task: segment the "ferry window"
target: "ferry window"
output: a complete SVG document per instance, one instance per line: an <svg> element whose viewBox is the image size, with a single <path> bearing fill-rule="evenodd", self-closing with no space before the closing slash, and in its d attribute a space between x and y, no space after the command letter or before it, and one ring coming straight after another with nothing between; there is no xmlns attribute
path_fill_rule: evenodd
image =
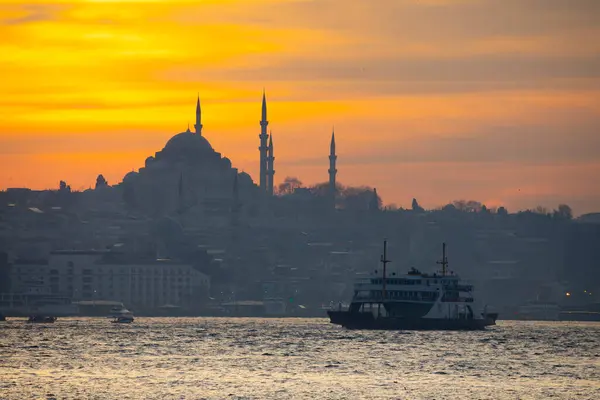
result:
<svg viewBox="0 0 600 400"><path fill-rule="evenodd" d="M417 280L416 283L418 285L422 284L421 283L421 280Z"/></svg>

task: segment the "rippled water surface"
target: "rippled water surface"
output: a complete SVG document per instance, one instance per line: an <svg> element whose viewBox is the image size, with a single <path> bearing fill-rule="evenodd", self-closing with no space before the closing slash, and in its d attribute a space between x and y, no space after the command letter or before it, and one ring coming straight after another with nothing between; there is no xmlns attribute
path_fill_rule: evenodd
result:
<svg viewBox="0 0 600 400"><path fill-rule="evenodd" d="M0 399L58 398L85 399L89 398L106 399L264 399L426 399L487 398L528 399L569 398L600 399L600 323L580 323L504 322L483 332L402 332L350 331L331 325L324 319L139 318L131 325L110 324L107 319L60 319L54 324L30 324L15 319L0 324Z"/></svg>

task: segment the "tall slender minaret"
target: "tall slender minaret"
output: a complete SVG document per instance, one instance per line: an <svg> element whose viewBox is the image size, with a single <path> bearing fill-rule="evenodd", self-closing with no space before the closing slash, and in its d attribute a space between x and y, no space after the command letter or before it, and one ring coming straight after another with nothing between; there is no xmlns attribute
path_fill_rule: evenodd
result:
<svg viewBox="0 0 600 400"><path fill-rule="evenodd" d="M200 104L199 95L198 95L196 111L196 124L194 125L195 129L195 134L196 134L200 136L202 135L202 129L203 125L201 123L201 109Z"/></svg>
<svg viewBox="0 0 600 400"><path fill-rule="evenodd" d="M267 151L267 193L272 196L274 192L274 176L275 172L274 167L274 151L272 137L272 132L270 132L269 143Z"/></svg>
<svg viewBox="0 0 600 400"><path fill-rule="evenodd" d="M329 173L329 189L331 197L335 198L336 192L336 173L337 175L336 162L337 158L335 146L335 134L332 128L332 134L330 146L330 153L329 157L330 163L330 167L328 171Z"/></svg>
<svg viewBox="0 0 600 400"><path fill-rule="evenodd" d="M268 190L267 189L267 141L268 137L267 130L268 123L267 118L267 112L266 97L265 92L263 89L262 108L262 117L260 122L261 130L261 134L259 135L260 141L260 145L259 149L260 155L260 188L264 191Z"/></svg>

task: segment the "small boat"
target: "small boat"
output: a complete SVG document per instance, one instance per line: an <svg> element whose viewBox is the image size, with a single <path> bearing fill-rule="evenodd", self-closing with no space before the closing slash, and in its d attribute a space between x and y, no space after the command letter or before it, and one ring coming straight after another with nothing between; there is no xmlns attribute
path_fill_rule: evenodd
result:
<svg viewBox="0 0 600 400"><path fill-rule="evenodd" d="M111 323L132 323L134 320L133 313L125 308L116 308L116 307L111 310L112 315L108 318L112 318Z"/></svg>
<svg viewBox="0 0 600 400"><path fill-rule="evenodd" d="M128 316L124 316L120 317L117 317L112 320L111 323L131 323L135 320L134 319L132 316L126 317Z"/></svg>
<svg viewBox="0 0 600 400"><path fill-rule="evenodd" d="M57 319L57 318L53 316L33 315L32 314L27 321L29 323L54 323Z"/></svg>
<svg viewBox="0 0 600 400"><path fill-rule="evenodd" d="M442 258L438 263L442 265L442 273L426 274L413 268L408 274L397 276L393 273L391 277L386 275L386 264L390 262L387 257L385 240L381 260L384 274L355 283L354 296L348 310L342 310L341 303L339 309L328 311L330 322L351 329L406 330L479 330L495 324L498 314L487 312L487 307L483 307L482 312L477 312L472 294L473 286L461 281L459 276L447 270L448 263L444 243Z"/></svg>

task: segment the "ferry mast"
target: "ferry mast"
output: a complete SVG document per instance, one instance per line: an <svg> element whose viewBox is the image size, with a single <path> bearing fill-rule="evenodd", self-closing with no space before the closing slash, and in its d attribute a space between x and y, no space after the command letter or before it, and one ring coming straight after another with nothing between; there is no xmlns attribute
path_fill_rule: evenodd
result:
<svg viewBox="0 0 600 400"><path fill-rule="evenodd" d="M391 260L387 260L387 238L384 242L383 255L381 256L381 260L380 260L383 265L383 271L382 290L382 295L383 299L386 299L386 269L387 265Z"/></svg>
<svg viewBox="0 0 600 400"><path fill-rule="evenodd" d="M443 246L443 256L441 261L438 261L435 263L443 265L442 266L442 276L446 276L448 261L446 255L446 243L444 242L442 248Z"/></svg>

